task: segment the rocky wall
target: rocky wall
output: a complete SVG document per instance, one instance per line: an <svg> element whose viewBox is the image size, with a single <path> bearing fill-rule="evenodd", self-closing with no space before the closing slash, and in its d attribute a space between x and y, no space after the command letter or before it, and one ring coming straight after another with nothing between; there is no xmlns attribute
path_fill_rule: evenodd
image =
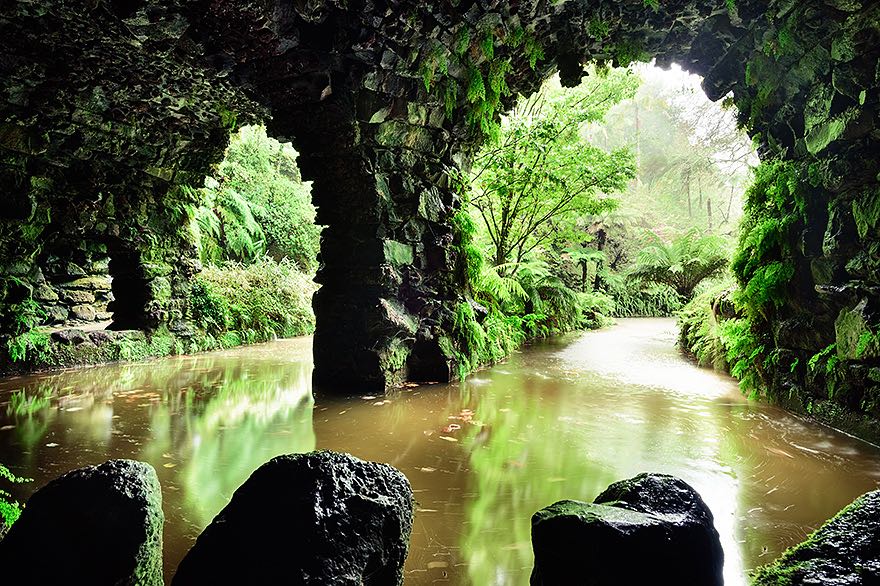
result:
<svg viewBox="0 0 880 586"><path fill-rule="evenodd" d="M185 329L187 289L191 276L199 270L197 248L189 226L194 198L179 186L200 181L225 148L230 127L257 111L251 102L212 72L207 73L195 63L183 37L186 22L173 3L145 7L134 19L131 3L31 2L6 2L0 11L0 175L5 205L0 208L0 330L8 347L35 324L66 325L113 319L116 328L154 329L161 325Z"/></svg>
<svg viewBox="0 0 880 586"><path fill-rule="evenodd" d="M656 57L660 66L675 61L703 77L706 94L717 100L731 96L765 161L779 161L777 177L755 198L756 220L773 239L743 244L756 254L743 286L756 274L776 280L749 293L762 353L757 368L770 398L856 430L876 422L880 355L877 327L880 190L878 186L878 4L861 0L627 0L386 2L329 0L287 3L220 0L99 1L87 4L63 0L35 4L21 0L6 4L0 18L0 181L8 200L0 233L7 315L39 286L32 268L48 261L52 244L71 236L107 246L115 319L125 327L187 329L186 283L198 270L184 182L196 182L221 155L230 127L264 113L274 136L292 140L300 152L304 178L312 180L323 233L315 342L316 382L334 387L385 389L405 379L445 380L456 373L452 309L468 297L452 216L461 205L456 179L467 170L468 157L500 113L558 69L564 83L577 83L589 62L620 64ZM786 190L775 210L764 203Z"/></svg>

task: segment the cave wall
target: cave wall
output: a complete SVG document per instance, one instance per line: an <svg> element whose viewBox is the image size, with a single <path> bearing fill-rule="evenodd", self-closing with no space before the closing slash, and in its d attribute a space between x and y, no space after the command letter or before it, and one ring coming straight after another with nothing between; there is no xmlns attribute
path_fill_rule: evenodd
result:
<svg viewBox="0 0 880 586"><path fill-rule="evenodd" d="M113 316L117 327L150 329L183 321L188 281L200 268L194 237L189 225L193 197L179 186L199 182L221 156L236 116L245 121L258 109L240 92L190 59L191 52L181 39L187 23L175 6L151 6L134 15L132 2L26 2L5 2L0 15L0 177L5 205L0 208L0 329L5 335L21 333L21 315L28 315L27 301L40 305L42 322L49 325L80 324Z"/></svg>
<svg viewBox="0 0 880 586"><path fill-rule="evenodd" d="M320 292L316 295L315 380L326 386L386 389L406 379L443 380L456 376L453 307L466 300L467 290L453 218L461 203L456 183L491 119L558 69L565 83L577 83L587 62L622 64L656 57L660 66L674 61L703 76L706 93L715 100L731 95L764 160L786 160L785 173L802 194L803 206L787 222L776 253L757 264L786 263L792 272L775 301L758 306L756 326L766 346L760 370L772 399L868 436L877 415L880 345L858 344L876 331L880 248L877 148L878 20L876 3L859 0L756 1L746 0L609 0L440 2L163 0L8 2L0 15L0 179L7 203L0 211L0 245L6 310L35 291L61 250L74 257L72 242L89 242L98 256L106 249L115 300L121 327L186 329L187 282L199 269L184 184L197 184L222 154L231 126L262 118L276 138L291 140L300 152L304 179L313 180L319 223L326 225L321 244ZM832 373L809 368L810 358L833 344L841 362Z"/></svg>

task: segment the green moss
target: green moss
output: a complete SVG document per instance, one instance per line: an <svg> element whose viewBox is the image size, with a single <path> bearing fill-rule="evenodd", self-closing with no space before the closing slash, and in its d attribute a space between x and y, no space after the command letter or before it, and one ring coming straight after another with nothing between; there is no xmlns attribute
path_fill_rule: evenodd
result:
<svg viewBox="0 0 880 586"><path fill-rule="evenodd" d="M791 586L796 578L799 578L809 560L803 558L811 555L810 550L816 551L823 542L823 534L828 526L843 517L850 515L862 506L865 497L860 497L839 512L816 531L809 535L807 539L801 543L788 549L778 558L773 562L757 569L751 573L751 586Z"/></svg>
<svg viewBox="0 0 880 586"><path fill-rule="evenodd" d="M610 33L610 27L607 22L605 22L598 18L594 18L589 21L587 29L588 34L595 39L602 40L606 38Z"/></svg>
<svg viewBox="0 0 880 586"><path fill-rule="evenodd" d="M880 190L875 189L861 194L860 197L853 201L853 217L855 221L858 233L860 238L865 238L869 232L877 228L878 222L880 219Z"/></svg>

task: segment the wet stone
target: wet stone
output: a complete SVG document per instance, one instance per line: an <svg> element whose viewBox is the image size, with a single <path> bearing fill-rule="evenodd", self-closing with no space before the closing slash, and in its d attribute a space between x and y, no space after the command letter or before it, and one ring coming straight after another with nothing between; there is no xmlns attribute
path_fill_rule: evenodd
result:
<svg viewBox="0 0 880 586"><path fill-rule="evenodd" d="M774 563L759 569L754 576L753 586L804 586L809 585L840 586L880 584L880 491L874 491L860 497L812 535L803 543L787 551Z"/></svg>
<svg viewBox="0 0 880 586"><path fill-rule="evenodd" d="M532 519L532 535L535 563L530 582L532 586L546 586L575 583L591 586L631 584L685 584L711 586L723 584L723 553L711 512L694 489L680 479L665 474L642 474L637 477L612 484L592 504L570 500L560 501L536 513Z"/></svg>
<svg viewBox="0 0 880 586"><path fill-rule="evenodd" d="M91 466L72 471L48 483L29 499L20 517L0 543L0 565L3 569L3 583L24 586L41 586L53 584L79 584L137 586L162 586L162 533L164 520L160 486L155 470L148 464L131 460L112 460L98 466Z"/></svg>
<svg viewBox="0 0 880 586"><path fill-rule="evenodd" d="M230 502L201 534L178 568L172 584L178 586L209 584L297 584L306 586L347 585L383 586L401 584L413 516L412 490L405 476L390 465L362 461L347 454L322 451L313 453L278 456L257 469L234 494Z"/></svg>

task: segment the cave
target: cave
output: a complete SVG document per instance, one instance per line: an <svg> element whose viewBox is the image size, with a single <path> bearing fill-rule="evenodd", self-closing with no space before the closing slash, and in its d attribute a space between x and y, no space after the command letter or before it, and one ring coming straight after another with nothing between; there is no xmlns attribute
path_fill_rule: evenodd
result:
<svg viewBox="0 0 880 586"><path fill-rule="evenodd" d="M0 243L4 277L28 281L32 262L47 250L58 220L113 245L109 254L118 327L186 331L190 278L201 269L181 211L188 198L181 185L204 176L221 157L232 127L264 120L272 135L292 142L300 153L303 178L314 181L313 196L323 233L315 308L315 385L328 388L384 391L408 380L449 380L457 375L452 307L467 297L454 214L461 206L457 182L491 120L558 70L564 84L577 84L589 63L620 65L653 59L663 67L674 62L702 77L709 98L733 100L764 161L779 161L769 185L786 184L797 196L785 221L784 259L756 260L754 270L785 275L775 299L761 305L762 333L770 359L760 373L773 400L866 437L880 437L875 418L880 414L880 350L855 351L859 340L877 325L880 199L877 114L880 80L880 5L860 0L759 1L751 0L508 1L380 2L303 1L254 3L225 0L112 2L12 1L0 16L3 120L0 124L0 178L8 204L0 213ZM807 369L808 358L834 343L846 366L842 392L828 393L826 375Z"/></svg>

